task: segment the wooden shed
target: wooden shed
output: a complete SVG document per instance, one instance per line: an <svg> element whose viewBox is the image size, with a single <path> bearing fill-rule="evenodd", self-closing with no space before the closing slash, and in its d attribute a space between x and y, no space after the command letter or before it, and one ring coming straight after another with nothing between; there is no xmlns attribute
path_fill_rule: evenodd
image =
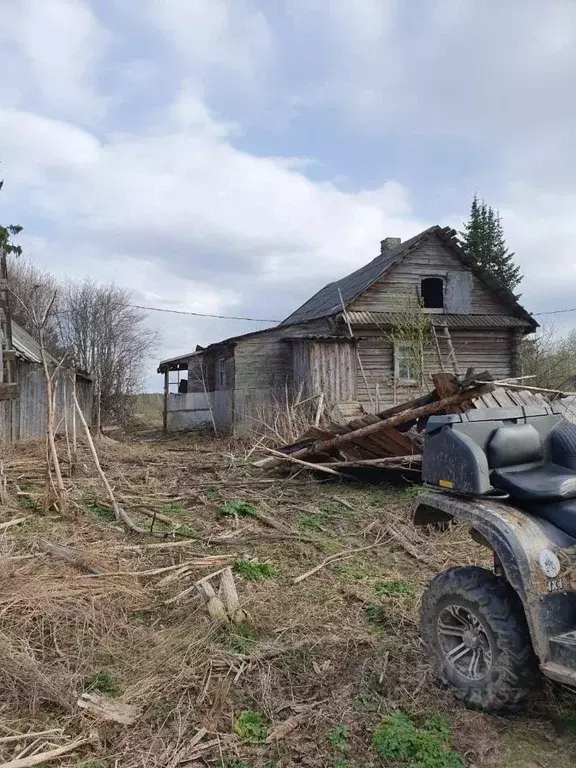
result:
<svg viewBox="0 0 576 768"><path fill-rule="evenodd" d="M243 432L267 419L284 404L322 395L328 404L348 413L352 410L373 412L412 398L420 390L430 389L430 374L443 369L462 374L470 369L489 370L496 378L520 375L520 347L523 337L537 328L537 322L517 301L513 294L488 273L480 271L459 248L454 230L434 226L403 243L397 238L382 239L379 254L371 261L350 274L322 288L276 327L231 338L160 363L158 371L164 374L165 402L165 426L168 431L190 428L212 420L223 431ZM427 332L418 349L397 338L393 330L401 325L407 296L425 319Z"/></svg>
<svg viewBox="0 0 576 768"><path fill-rule="evenodd" d="M13 395L0 403L0 439L4 444L28 438L42 437L46 430L47 406L46 388L39 344L23 329L12 321L11 327L13 354L13 384L7 386L13 387ZM57 361L48 355L50 371L57 369L56 412L57 431L62 432L72 423L74 406L73 401L74 390L87 422L91 423L93 392L93 383L90 376L69 366L57 366Z"/></svg>

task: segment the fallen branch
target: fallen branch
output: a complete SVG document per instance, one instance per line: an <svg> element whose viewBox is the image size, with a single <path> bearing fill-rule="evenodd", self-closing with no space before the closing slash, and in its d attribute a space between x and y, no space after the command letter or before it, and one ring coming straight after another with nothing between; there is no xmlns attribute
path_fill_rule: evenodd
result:
<svg viewBox="0 0 576 768"><path fill-rule="evenodd" d="M341 552L330 556L318 565L306 572L293 579L292 583L297 584L308 578L326 566L338 560L350 557L357 553L381 546L389 541L387 540L381 540L367 546L345 550Z"/></svg>
<svg viewBox="0 0 576 768"><path fill-rule="evenodd" d="M91 433L81 408L77 399L76 393L74 390L73 395L74 404L84 430L88 444L94 460L95 465L101 480L106 490L113 509L116 520L125 524L128 529L140 534L149 534L149 530L138 527L118 504L107 478L101 466Z"/></svg>
<svg viewBox="0 0 576 768"><path fill-rule="evenodd" d="M93 576L101 576L106 575L104 570L92 564L79 552L65 546L53 543L45 539L41 539L38 543L38 548L43 552L49 554L58 559L60 559L75 567L86 571Z"/></svg>
<svg viewBox="0 0 576 768"><path fill-rule="evenodd" d="M16 518L6 522L0 523L0 531L6 530L8 528L22 523L29 519L30 515L18 518Z"/></svg>
<svg viewBox="0 0 576 768"><path fill-rule="evenodd" d="M480 385L463 388L458 392L445 398L408 410L397 413L387 418L351 431L333 436L329 439L318 441L295 451L289 455L270 449L265 449L274 454L270 459L258 461L257 466L263 468L270 468L276 466L283 460L289 460L299 464L302 457L325 453L346 444L407 422L414 421L483 395L493 390L493 382L474 383ZM317 465L311 464L310 468L318 468Z"/></svg>
<svg viewBox="0 0 576 768"><path fill-rule="evenodd" d="M385 531L393 538L414 558L429 565L435 565L431 558L429 558L418 550L418 548L411 542L396 528L390 524L385 527Z"/></svg>
<svg viewBox="0 0 576 768"><path fill-rule="evenodd" d="M349 477L343 473L337 471L324 464L317 464L305 461L296 457L302 452L297 450L296 454L285 454L281 452L265 446L261 449L272 454L275 458L275 462L274 466L282 461L287 461L307 468L313 470L321 471L340 478ZM303 449L303 455L308 453L308 449Z"/></svg>
<svg viewBox="0 0 576 768"><path fill-rule="evenodd" d="M0 768L32 768L42 763L54 760L65 754L72 752L79 747L92 741L90 738L80 738L67 745L26 757L13 760L6 763L0 764Z"/></svg>
<svg viewBox="0 0 576 768"><path fill-rule="evenodd" d="M0 737L0 743L4 744L6 743L22 741L26 739L37 738L51 735L62 734L63 730L62 728L56 728L38 732L31 732L20 734L13 735L9 736Z"/></svg>
<svg viewBox="0 0 576 768"><path fill-rule="evenodd" d="M414 454L412 455L387 457L371 459L364 459L345 461L339 461L331 462L327 465L312 465L315 467L319 466L338 467L374 466L393 466L397 464L409 463L413 462L415 463L421 461L423 455L419 454Z"/></svg>
<svg viewBox="0 0 576 768"><path fill-rule="evenodd" d="M193 566L214 565L223 560L230 560L232 555L215 555L202 559L190 560L183 563L159 568L142 571L129 571L103 572L91 574L90 578L101 577L130 576L138 577L159 575L168 572L188 568Z"/></svg>

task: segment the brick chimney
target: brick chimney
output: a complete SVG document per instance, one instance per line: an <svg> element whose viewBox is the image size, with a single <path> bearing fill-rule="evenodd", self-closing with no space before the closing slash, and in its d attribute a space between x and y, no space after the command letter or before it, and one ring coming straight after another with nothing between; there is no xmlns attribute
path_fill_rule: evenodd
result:
<svg viewBox="0 0 576 768"><path fill-rule="evenodd" d="M392 250L393 249L401 244L401 238L395 237L387 237L381 241L381 253Z"/></svg>

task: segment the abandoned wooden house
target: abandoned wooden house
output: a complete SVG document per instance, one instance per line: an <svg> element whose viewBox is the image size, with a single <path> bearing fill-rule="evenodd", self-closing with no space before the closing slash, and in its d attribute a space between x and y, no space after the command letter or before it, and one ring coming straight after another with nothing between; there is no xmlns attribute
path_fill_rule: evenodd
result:
<svg viewBox="0 0 576 768"><path fill-rule="evenodd" d="M8 443L27 438L40 437L46 433L47 399L44 370L42 365L40 345L26 331L12 321L11 326L12 350L3 348L1 353L3 368L8 362L11 366L10 382L0 383L0 442ZM55 419L58 432L62 432L72 424L74 407L73 398L74 390L87 423L91 423L93 392L93 383L90 376L67 365L59 366L53 356L46 354L50 373L56 372L56 404Z"/></svg>
<svg viewBox="0 0 576 768"><path fill-rule="evenodd" d="M386 238L377 257L347 276L325 286L277 326L229 338L187 354L161 362L158 371L164 374L165 404L164 423L167 431L184 430L212 420L223 431L243 432L265 419L288 399L291 405L317 397L345 417L360 412L376 412L430 389L430 374L442 370L463 374L470 369L488 370L498 379L521 375L520 348L524 335L537 329L537 322L498 281L475 266L459 247L454 229L434 226L404 242L397 238Z"/></svg>

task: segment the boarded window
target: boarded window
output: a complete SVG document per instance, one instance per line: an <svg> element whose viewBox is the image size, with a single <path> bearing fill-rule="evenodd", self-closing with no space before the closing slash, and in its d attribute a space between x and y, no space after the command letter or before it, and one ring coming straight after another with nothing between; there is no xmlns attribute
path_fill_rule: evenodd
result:
<svg viewBox="0 0 576 768"><path fill-rule="evenodd" d="M218 389L225 389L227 385L226 376L226 362L225 358L218 358L216 361L216 384Z"/></svg>
<svg viewBox="0 0 576 768"><path fill-rule="evenodd" d="M444 306L444 282L442 278L436 277L429 277L421 280L421 298L423 307L429 309L442 309Z"/></svg>
<svg viewBox="0 0 576 768"><path fill-rule="evenodd" d="M419 370L421 370L421 364L419 365L416 356L418 353L411 344L397 343L394 346L394 355L395 377L397 381L405 383L417 383L419 376ZM422 356L422 350L420 350L420 356Z"/></svg>

